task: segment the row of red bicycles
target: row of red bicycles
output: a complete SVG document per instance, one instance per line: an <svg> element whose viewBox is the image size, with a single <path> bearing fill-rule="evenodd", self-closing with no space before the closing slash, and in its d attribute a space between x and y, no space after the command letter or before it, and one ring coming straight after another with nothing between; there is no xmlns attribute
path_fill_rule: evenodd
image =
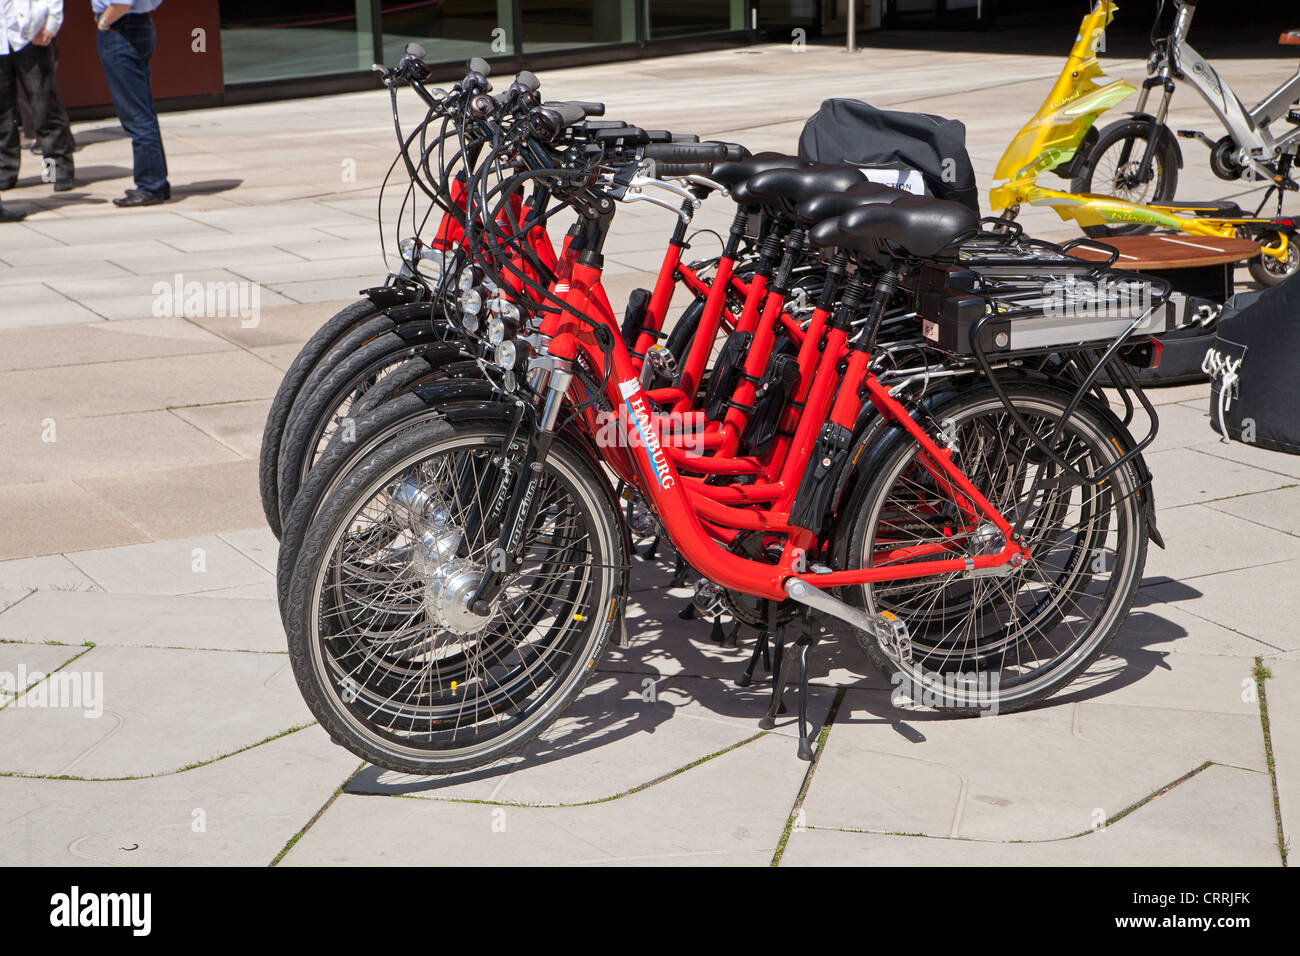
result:
<svg viewBox="0 0 1300 956"><path fill-rule="evenodd" d="M1179 325L1188 306L1162 282L1082 259L960 204L868 182L860 170L606 120L601 103L546 102L529 72L495 93L479 59L451 89L433 89L418 47L385 73L400 151L393 169L405 177L400 272L321 328L290 367L269 416L262 451L262 494L268 520L281 538L277 586L294 672L310 709L338 743L381 767L423 775L468 770L521 750L576 699L611 640L622 641L635 538L670 543L703 617L727 614L756 632L740 685L752 683L761 662L771 674L772 697L760 725L772 727L792 686L797 697L800 757L813 757L806 708L809 654L834 623L915 700L960 716L1026 708L1064 687L1092 663L1126 620L1156 528L1150 478L1142 453L1154 436L1157 415L1131 373L1160 359L1154 334ZM654 288L632 292L620 319L602 284L605 243L620 208L636 202L663 207L667 244ZM699 238L691 224L702 202L735 204L730 231ZM425 113L409 130L399 118L399 91L410 87ZM695 260L691 247L711 238L720 254Z"/></svg>

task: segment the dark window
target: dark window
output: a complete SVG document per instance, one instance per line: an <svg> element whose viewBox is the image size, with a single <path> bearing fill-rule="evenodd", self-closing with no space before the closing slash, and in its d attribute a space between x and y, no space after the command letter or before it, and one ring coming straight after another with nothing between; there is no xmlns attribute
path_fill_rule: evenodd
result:
<svg viewBox="0 0 1300 956"><path fill-rule="evenodd" d="M220 0L224 78L226 85L276 79L319 76L368 70L374 61L370 0L278 0L274 5L258 0Z"/></svg>
<svg viewBox="0 0 1300 956"><path fill-rule="evenodd" d="M408 42L417 42L427 50L429 62L458 62L474 56L491 56L514 55L512 0L388 0L381 3L384 59L387 64L398 62Z"/></svg>
<svg viewBox="0 0 1300 956"><path fill-rule="evenodd" d="M747 3L743 0L649 0L649 38L653 40L692 35L723 32L746 29Z"/></svg>
<svg viewBox="0 0 1300 956"><path fill-rule="evenodd" d="M520 0L524 52L533 54L572 47L614 43L636 43L636 0L526 0Z"/></svg>

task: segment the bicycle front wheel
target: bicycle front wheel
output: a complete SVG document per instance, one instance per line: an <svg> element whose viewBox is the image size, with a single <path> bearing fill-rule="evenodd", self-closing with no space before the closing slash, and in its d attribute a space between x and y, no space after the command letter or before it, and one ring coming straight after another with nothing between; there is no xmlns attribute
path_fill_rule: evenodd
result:
<svg viewBox="0 0 1300 956"><path fill-rule="evenodd" d="M552 723L579 694L621 616L626 593L626 553L612 492L585 455L557 439L534 493L533 517L524 536L523 558L485 618L472 613L466 603L496 551L499 532L482 519L495 495L502 493L500 459L505 440L503 427L489 423L459 426L433 422L402 433L374 451L331 492L305 537L291 578L286 626L292 665L304 698L325 729L351 751L383 768L418 774L449 773L487 764L517 751Z"/></svg>

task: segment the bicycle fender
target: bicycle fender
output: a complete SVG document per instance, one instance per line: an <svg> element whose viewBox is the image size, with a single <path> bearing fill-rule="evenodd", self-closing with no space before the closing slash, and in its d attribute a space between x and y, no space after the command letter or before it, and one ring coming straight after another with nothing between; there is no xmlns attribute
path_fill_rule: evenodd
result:
<svg viewBox="0 0 1300 956"><path fill-rule="evenodd" d="M361 295L367 298L379 308L385 309L406 303L422 302L426 297L426 291L422 285L410 280L403 280L397 283L373 287L361 290Z"/></svg>

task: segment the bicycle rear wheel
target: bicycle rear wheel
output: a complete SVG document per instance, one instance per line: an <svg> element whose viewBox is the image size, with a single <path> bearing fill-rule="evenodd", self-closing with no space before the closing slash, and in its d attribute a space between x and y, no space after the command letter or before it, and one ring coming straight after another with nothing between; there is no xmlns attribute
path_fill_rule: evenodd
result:
<svg viewBox="0 0 1300 956"><path fill-rule="evenodd" d="M1123 624L1145 565L1147 530L1140 486L1132 467L1122 467L1098 487L1074 483L1021 433L990 388L980 387L957 394L934 411L956 439L955 460L975 486L1012 523L1027 513L1021 538L1031 553L1024 565L1001 577L959 573L852 587L849 599L870 613L891 612L906 624L911 642L910 660L890 653L871 635L857 635L869 658L890 677L938 708L963 713L1020 710L1058 691L1089 666ZM954 496L937 487L918 444L904 436L878 455L875 475L849 513L859 515L848 540L850 567L901 567L919 560L997 552L1004 544L992 523L966 520ZM1065 424L1056 451L1083 474L1092 474L1114 462L1128 445L1112 419L1083 404ZM1021 384L1008 390L1018 411L1040 436L1048 436L1064 414L1070 396L1051 388Z"/></svg>

